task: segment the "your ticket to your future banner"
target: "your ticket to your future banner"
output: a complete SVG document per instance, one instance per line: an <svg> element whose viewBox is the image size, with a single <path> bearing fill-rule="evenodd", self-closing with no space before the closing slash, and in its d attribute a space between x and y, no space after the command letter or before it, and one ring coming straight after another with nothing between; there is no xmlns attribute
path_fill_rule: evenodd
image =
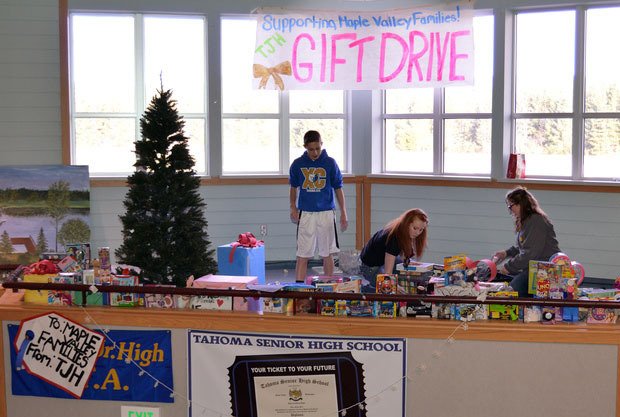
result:
<svg viewBox="0 0 620 417"><path fill-rule="evenodd" d="M278 417L311 417L329 415L337 415L339 410L345 409L365 401L364 378L362 365L353 358L350 352L328 352L330 353L265 355L255 356L238 356L229 369L229 376L233 414L237 416ZM363 407L351 407L347 415L359 417L367 417Z"/></svg>

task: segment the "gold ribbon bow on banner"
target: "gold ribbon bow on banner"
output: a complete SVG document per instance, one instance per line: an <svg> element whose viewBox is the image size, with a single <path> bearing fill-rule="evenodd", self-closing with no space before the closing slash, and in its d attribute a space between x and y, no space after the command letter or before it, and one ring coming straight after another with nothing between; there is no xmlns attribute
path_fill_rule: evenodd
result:
<svg viewBox="0 0 620 417"><path fill-rule="evenodd" d="M270 77L273 77L274 81L276 85L280 90L284 90L284 83L282 79L279 74L286 75L292 75L292 70L291 65L289 61L285 61L278 64L274 67L270 67L268 68L260 64L253 64L253 75L255 79L261 77L259 84L259 89L264 89Z"/></svg>

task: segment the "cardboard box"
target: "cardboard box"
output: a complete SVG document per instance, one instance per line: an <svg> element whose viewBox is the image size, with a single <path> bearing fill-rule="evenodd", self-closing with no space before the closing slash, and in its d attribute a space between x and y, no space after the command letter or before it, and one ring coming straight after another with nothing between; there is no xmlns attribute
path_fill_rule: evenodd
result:
<svg viewBox="0 0 620 417"><path fill-rule="evenodd" d="M224 275L245 276L256 276L259 284L265 284L265 250L264 246L250 247L237 246L234 251L231 263L230 260L230 254L233 249L232 244L218 246L217 250L218 268L218 274Z"/></svg>
<svg viewBox="0 0 620 417"><path fill-rule="evenodd" d="M258 283L258 276L252 276L218 275L208 274L193 281L193 288L222 289L247 290L248 285ZM260 311L260 302L252 297L235 297L230 304L230 297L210 297L213 299L206 299L202 300L199 307L193 307L197 305L192 298L192 308L230 309L229 306L236 311Z"/></svg>

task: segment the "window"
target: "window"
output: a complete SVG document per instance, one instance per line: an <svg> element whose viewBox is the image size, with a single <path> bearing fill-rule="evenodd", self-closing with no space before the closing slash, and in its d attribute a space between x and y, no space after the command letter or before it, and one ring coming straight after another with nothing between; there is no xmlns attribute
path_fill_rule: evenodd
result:
<svg viewBox="0 0 620 417"><path fill-rule="evenodd" d="M195 169L200 173L206 172L205 143L207 123L206 108L205 19L201 16L171 16L132 14L94 14L74 13L70 15L72 159L72 164L89 165L92 176L124 176L134 170L134 141L140 137L139 122L146 107L158 88L171 89L179 112L185 119L185 132L189 138L189 145L196 162Z"/></svg>
<svg viewBox="0 0 620 417"><path fill-rule="evenodd" d="M528 176L568 178L577 180L588 179L610 179L620 177L620 74L617 70L620 60L619 55L609 53L609 44L620 35L617 22L620 17L620 8L585 8L517 13L515 23L515 54L514 151L526 154Z"/></svg>
<svg viewBox="0 0 620 417"><path fill-rule="evenodd" d="M274 90L253 90L252 85L252 58L255 46L256 20L249 18L226 17L221 20L222 51L222 174L287 174L290 163L303 153L303 134L310 129L320 131L327 153L336 160L343 171L349 170L346 164L347 110L346 93L338 90L310 91L293 90L281 92Z"/></svg>
<svg viewBox="0 0 620 417"><path fill-rule="evenodd" d="M474 175L489 176L491 171L491 116L493 49L493 16L488 16L474 17L474 40L476 49L475 82L474 86L458 87L385 90L383 103L384 139L383 171L387 173L414 173L434 175Z"/></svg>

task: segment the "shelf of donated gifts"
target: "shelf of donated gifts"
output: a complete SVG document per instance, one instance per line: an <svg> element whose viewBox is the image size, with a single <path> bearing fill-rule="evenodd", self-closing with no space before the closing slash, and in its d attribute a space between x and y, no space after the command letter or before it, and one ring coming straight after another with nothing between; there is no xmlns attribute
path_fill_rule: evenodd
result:
<svg viewBox="0 0 620 417"><path fill-rule="evenodd" d="M310 276L303 282L261 283L258 276L220 275L207 275L194 280L191 276L185 288L163 285L139 285L136 276L110 274L112 279L105 283L98 283L76 273L40 274L31 282L6 282L3 288L25 289L24 302L65 306L97 304L92 296L106 296L103 304L112 307L132 307L242 311L253 313L277 313L289 315L318 314L323 316L382 317L426 317L469 321L493 319L532 322L554 323L559 322L615 323L618 289L600 290L579 287L583 274L565 254L557 254L548 262L530 262L530 290L534 292L534 298L517 298L517 294L504 282L491 282L495 276L495 264L489 260L472 261L463 254L444 258L444 264L413 262L396 266L398 274L377 274L375 293L363 293L363 278L355 275ZM0 303L8 303L6 291Z"/></svg>
<svg viewBox="0 0 620 417"><path fill-rule="evenodd" d="M318 299L334 299L376 301L419 301L437 303L450 303L495 304L499 302L509 302L510 304L527 306L534 305L552 306L620 308L620 303L607 297L620 291L612 289L584 289L588 294L587 298L571 300L532 298L518 298L509 295L483 299L479 296L469 295L452 295L453 293L442 291L442 295L417 294L353 293L340 293L317 291L311 293L292 290L282 290L283 287L305 286L298 283L247 285L248 290L193 288L182 288L159 286L92 285L82 284L42 283L28 282L3 282L2 287L6 290L43 290L74 291L90 293L96 288L98 292L118 292L142 294L204 295L256 297L267 297L271 298L280 297L303 299L313 298ZM496 288L502 284L487 285L481 282L482 292L486 292L485 287ZM453 289L458 286L447 286L439 288L448 288ZM599 296L607 298L599 300ZM459 286L459 288L473 288Z"/></svg>

